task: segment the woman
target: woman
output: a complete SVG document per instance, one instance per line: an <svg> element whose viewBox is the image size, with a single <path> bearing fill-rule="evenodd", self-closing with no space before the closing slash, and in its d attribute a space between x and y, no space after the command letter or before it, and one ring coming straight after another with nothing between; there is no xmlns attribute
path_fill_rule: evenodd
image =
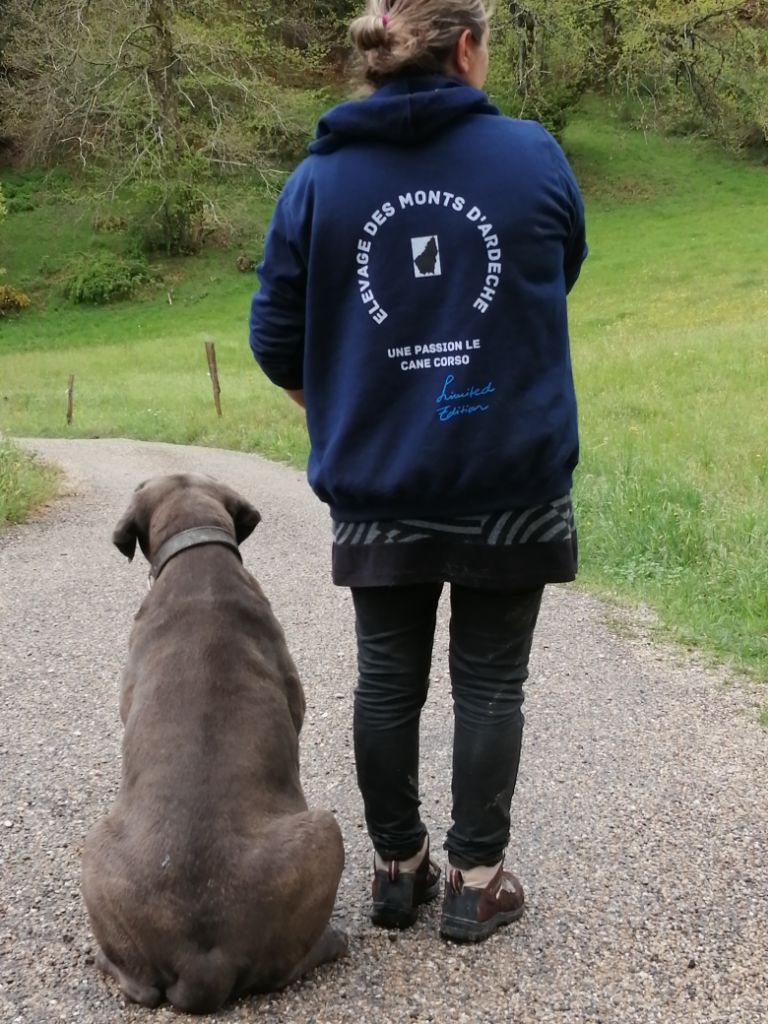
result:
<svg viewBox="0 0 768 1024"><path fill-rule="evenodd" d="M427 694L437 605L444 583L451 587L449 662L454 703L453 804L440 934L456 941L480 941L523 913L523 889L504 865L523 726L523 684L544 584L574 579L577 549L569 492L578 455L576 408L569 352L566 299L586 255L583 207L573 175L559 146L539 124L503 118L481 91L488 69L488 11L481 0L368 0L367 12L350 26L373 95L335 107L321 121L309 156L291 176L274 212L251 316L251 349L266 375L305 407L310 440L309 483L332 511L334 582L351 588L356 615L359 679L355 695L354 738L358 779L375 854L372 921L387 928L412 925L419 906L437 896L440 877L418 809L419 716Z"/></svg>

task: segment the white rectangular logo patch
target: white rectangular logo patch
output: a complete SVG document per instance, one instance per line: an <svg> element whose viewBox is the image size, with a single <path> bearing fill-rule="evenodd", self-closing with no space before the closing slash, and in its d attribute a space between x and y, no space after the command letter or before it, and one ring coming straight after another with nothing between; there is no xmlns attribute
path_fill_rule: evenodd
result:
<svg viewBox="0 0 768 1024"><path fill-rule="evenodd" d="M438 235L415 238L411 240L415 277L420 278L442 276Z"/></svg>

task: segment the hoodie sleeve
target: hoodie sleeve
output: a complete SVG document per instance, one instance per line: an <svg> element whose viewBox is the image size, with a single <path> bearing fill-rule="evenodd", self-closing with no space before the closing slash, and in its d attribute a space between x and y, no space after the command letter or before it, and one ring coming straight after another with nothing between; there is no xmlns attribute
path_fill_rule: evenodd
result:
<svg viewBox="0 0 768 1024"><path fill-rule="evenodd" d="M588 255L589 250L586 240L585 211L579 188L572 170L562 149L556 139L547 132L558 181L570 216L570 230L565 247L564 265L566 292L570 293L580 275L582 265Z"/></svg>
<svg viewBox="0 0 768 1024"><path fill-rule="evenodd" d="M256 269L261 285L252 300L250 316L250 346L255 359L267 377L280 388L299 391L303 386L304 341L305 333L308 240L310 229L310 209L308 184L300 168L288 181L278 201L267 235L263 260Z"/></svg>
<svg viewBox="0 0 768 1024"><path fill-rule="evenodd" d="M574 212L573 228L565 252L565 267L566 293L570 293L580 275L582 264L586 260L589 251L586 239L585 212L583 202L573 174L569 166L563 157L567 171L567 184Z"/></svg>

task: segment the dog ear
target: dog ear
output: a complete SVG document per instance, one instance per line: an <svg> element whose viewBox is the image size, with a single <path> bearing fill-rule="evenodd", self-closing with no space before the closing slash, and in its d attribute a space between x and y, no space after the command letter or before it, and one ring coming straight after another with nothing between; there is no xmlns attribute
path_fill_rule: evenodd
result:
<svg viewBox="0 0 768 1024"><path fill-rule="evenodd" d="M140 530L139 516L140 510L140 493L148 481L142 481L135 489L131 502L126 512L116 526L112 536L112 542L129 561L133 561Z"/></svg>
<svg viewBox="0 0 768 1024"><path fill-rule="evenodd" d="M138 536L137 525L132 506L121 519L118 523L112 535L112 542L129 561L132 561L135 554L136 545Z"/></svg>
<svg viewBox="0 0 768 1024"><path fill-rule="evenodd" d="M250 503L232 491L225 499L225 506L234 523L237 543L240 544L249 537L261 520L260 513Z"/></svg>

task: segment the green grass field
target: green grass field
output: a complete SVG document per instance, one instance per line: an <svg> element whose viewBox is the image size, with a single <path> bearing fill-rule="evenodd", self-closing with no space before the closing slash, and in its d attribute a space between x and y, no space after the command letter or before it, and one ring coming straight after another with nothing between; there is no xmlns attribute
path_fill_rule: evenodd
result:
<svg viewBox="0 0 768 1024"><path fill-rule="evenodd" d="M571 327L581 415L583 452L576 493L582 555L582 583L602 592L650 605L678 640L768 678L768 402L768 264L763 256L768 227L768 168L731 160L701 142L646 137L625 128L599 108L587 107L566 130L565 145L587 197L591 254L571 303ZM120 235L94 236L90 227L93 210L75 198L10 216L0 229L0 259L11 283L29 290L34 308L16 320L0 321L0 429L11 435L126 436L254 450L301 467L307 448L301 413L259 375L247 347L247 313L254 279L234 267L239 248L209 251L202 257L162 265L164 286L148 289L141 301L91 309L69 306L41 287L41 268L53 276L67 254L102 244L120 246ZM233 197L245 252L257 256L272 201L257 185ZM217 344L224 418L216 420L203 347L207 336ZM75 374L75 419L70 429L65 424L65 393L69 374Z"/></svg>

